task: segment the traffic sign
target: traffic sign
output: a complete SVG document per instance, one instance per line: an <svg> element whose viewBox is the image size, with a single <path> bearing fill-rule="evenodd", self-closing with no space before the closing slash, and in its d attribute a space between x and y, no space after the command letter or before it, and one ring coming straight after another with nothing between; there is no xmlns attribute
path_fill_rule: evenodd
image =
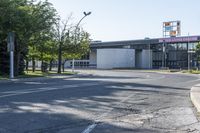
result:
<svg viewBox="0 0 200 133"><path fill-rule="evenodd" d="M8 52L13 51L14 51L14 36L15 36L13 32L9 32L8 34L7 41L7 48Z"/></svg>

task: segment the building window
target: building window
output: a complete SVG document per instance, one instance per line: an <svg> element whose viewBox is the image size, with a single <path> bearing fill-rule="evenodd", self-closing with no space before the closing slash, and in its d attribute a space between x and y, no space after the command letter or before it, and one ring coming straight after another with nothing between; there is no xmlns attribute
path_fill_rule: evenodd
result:
<svg viewBox="0 0 200 133"><path fill-rule="evenodd" d="M188 48L190 50L195 50L198 43L189 43Z"/></svg>

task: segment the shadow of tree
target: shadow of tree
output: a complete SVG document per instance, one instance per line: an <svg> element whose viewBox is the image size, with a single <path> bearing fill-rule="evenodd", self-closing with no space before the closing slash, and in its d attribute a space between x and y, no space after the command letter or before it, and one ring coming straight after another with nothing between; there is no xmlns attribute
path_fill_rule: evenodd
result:
<svg viewBox="0 0 200 133"><path fill-rule="evenodd" d="M71 132L82 132L88 125L93 123L96 120L97 116L100 116L109 110L116 112L128 112L134 114L138 114L143 113L144 108L148 106L152 106L152 109L157 108L163 104L169 102L162 97L166 96L172 99L167 100L173 100L173 99L185 102L184 98L188 96L189 89L185 88L181 88L163 85L158 85L138 83L118 83L105 81L85 80L82 76L82 80L51 79L40 81L32 81L33 84L27 84L27 82L17 82L3 85L0 93L0 132L57 132L60 130L64 130ZM101 132L139 132L157 132L159 131L143 128L124 128L119 126L106 123L108 127L113 127L106 130L98 127ZM98 79L103 78L117 79L124 78L126 79L134 77L116 77L108 76L110 77L94 76ZM122 101L131 94L133 94L133 100L130 100ZM47 88L42 91L37 92L37 88L45 87ZM1 97L6 94L16 94L16 95L5 97ZM156 103L152 103L152 99L155 101L160 100L158 106ZM76 87L65 87L65 85L76 85ZM126 107L134 104L134 108ZM18 93L22 90L28 93ZM52 87L56 89L47 89ZM36 90L34 93L33 89ZM38 84L34 83L38 82Z"/></svg>

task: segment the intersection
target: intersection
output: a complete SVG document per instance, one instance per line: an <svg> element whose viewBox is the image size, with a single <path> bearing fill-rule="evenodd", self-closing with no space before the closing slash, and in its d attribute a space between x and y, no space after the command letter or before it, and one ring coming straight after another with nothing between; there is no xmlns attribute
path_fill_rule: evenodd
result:
<svg viewBox="0 0 200 133"><path fill-rule="evenodd" d="M152 133L159 132L200 132L200 124L195 109L192 104L189 96L190 88L199 82L199 78L198 75L194 75L174 73L159 73L136 70L79 70L80 74L72 76L68 76L60 78L53 77L51 78L24 80L18 80L10 82L4 82L0 83L0 132L3 133L24 132L37 133L43 132L47 133L51 132L60 133L85 133L130 132L148 132Z"/></svg>

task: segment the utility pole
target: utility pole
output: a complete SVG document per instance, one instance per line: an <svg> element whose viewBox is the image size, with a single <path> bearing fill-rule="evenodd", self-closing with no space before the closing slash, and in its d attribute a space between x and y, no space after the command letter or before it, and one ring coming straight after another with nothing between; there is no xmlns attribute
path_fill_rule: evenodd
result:
<svg viewBox="0 0 200 133"><path fill-rule="evenodd" d="M14 33L13 32L9 32L8 35L7 44L8 42L7 47L8 51L10 54L10 79L13 79L14 77Z"/></svg>
<svg viewBox="0 0 200 133"><path fill-rule="evenodd" d="M188 51L187 50L188 53L188 72L190 69L190 55L189 42L189 32L188 35L188 47L187 45Z"/></svg>
<svg viewBox="0 0 200 133"><path fill-rule="evenodd" d="M151 44L149 42L149 68L150 70L152 66L151 63L152 59L151 50L151 46L150 48Z"/></svg>
<svg viewBox="0 0 200 133"><path fill-rule="evenodd" d="M163 52L162 63L162 67L164 70L165 62L165 49L166 51L165 46L165 40L163 40Z"/></svg>
<svg viewBox="0 0 200 133"><path fill-rule="evenodd" d="M188 49L188 71L190 70L190 55L189 54L190 54Z"/></svg>

